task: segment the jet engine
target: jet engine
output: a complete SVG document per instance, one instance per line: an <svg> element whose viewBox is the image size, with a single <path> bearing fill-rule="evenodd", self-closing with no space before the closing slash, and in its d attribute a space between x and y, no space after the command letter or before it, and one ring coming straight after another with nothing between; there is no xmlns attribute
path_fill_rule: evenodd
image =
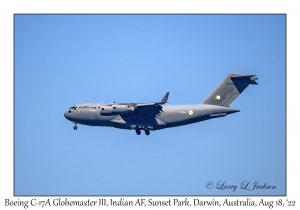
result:
<svg viewBox="0 0 300 210"><path fill-rule="evenodd" d="M110 106L105 106L101 107L101 115L109 116L112 115L117 115L128 114L133 113L134 109L134 107L125 105L114 105Z"/></svg>

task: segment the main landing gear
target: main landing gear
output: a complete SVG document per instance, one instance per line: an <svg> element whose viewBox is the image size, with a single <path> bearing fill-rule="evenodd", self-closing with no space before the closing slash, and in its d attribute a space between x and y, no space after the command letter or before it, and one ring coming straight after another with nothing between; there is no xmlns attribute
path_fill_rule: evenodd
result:
<svg viewBox="0 0 300 210"><path fill-rule="evenodd" d="M141 134L141 132L139 128L139 127L136 126L135 131L136 129L136 134L139 135Z"/></svg>
<svg viewBox="0 0 300 210"><path fill-rule="evenodd" d="M77 125L76 122L73 128L75 130L77 130Z"/></svg>
<svg viewBox="0 0 300 210"><path fill-rule="evenodd" d="M137 126L136 125L135 130L137 135L140 135L141 133L141 131L139 127ZM148 127L146 127L144 128L145 132L146 135L150 135L150 131Z"/></svg>
<svg viewBox="0 0 300 210"><path fill-rule="evenodd" d="M148 128L149 127L145 127L145 134L148 135L150 134L150 132Z"/></svg>

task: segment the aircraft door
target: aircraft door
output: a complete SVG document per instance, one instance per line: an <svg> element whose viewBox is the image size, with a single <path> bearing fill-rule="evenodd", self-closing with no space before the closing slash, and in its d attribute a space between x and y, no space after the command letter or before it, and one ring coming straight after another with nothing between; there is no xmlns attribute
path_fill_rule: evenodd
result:
<svg viewBox="0 0 300 210"><path fill-rule="evenodd" d="M84 120L89 120L90 119L88 114L84 114Z"/></svg>
<svg viewBox="0 0 300 210"><path fill-rule="evenodd" d="M84 114L83 114L81 110L80 109L78 119L83 119Z"/></svg>

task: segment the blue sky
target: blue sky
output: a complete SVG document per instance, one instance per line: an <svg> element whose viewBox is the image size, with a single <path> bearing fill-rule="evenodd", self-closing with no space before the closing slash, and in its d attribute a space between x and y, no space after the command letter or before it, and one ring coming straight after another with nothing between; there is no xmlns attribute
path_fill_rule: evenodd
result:
<svg viewBox="0 0 300 210"><path fill-rule="evenodd" d="M14 195L285 195L286 187L285 89L286 81L286 17L282 15L14 15L14 71L15 125L14 136ZM74 104L88 102L147 102L160 100L166 92L170 91L169 104L197 104L202 102L230 72L234 72L257 75L259 85L248 87L230 106L242 111L223 118L215 119L185 126L151 132L150 136L143 135L137 136L134 131L79 125L77 131L72 130L73 124L64 118L63 113ZM207 189L205 184L211 180L215 185L220 181L239 187L243 181L265 183L276 186L276 190L258 190L250 191L238 189L234 192L229 190Z"/></svg>

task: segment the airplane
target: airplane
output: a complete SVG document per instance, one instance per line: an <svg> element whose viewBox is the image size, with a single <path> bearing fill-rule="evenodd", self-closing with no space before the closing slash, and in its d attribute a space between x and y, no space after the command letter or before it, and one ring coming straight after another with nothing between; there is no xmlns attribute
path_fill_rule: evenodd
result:
<svg viewBox="0 0 300 210"><path fill-rule="evenodd" d="M119 103L115 102L111 103L87 103L77 104L69 108L64 114L65 118L75 123L73 129L77 131L77 124L80 124L92 126L107 126L122 129L135 130L137 135L141 135L141 130L144 130L145 134L149 135L151 131L185 125L215 118L224 117L229 114L239 112L240 110L228 107L232 102L247 88L249 84L259 84L255 81L259 78L255 75L250 75L235 73L229 73L217 88L200 104L178 105L164 105L168 100L169 92L167 92L160 102L140 103Z"/></svg>

